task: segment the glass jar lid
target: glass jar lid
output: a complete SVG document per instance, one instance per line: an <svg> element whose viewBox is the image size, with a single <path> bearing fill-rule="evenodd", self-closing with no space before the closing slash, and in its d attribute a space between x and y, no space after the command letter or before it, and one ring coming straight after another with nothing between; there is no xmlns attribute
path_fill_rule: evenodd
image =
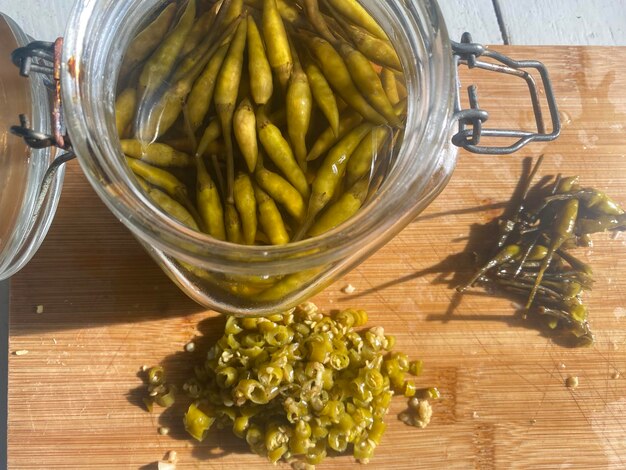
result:
<svg viewBox="0 0 626 470"><path fill-rule="evenodd" d="M64 173L63 168L59 169L50 180L50 186L44 196L39 197L46 172L56 153L52 148L32 149L19 137L11 133L10 127L20 123L19 115L24 115L32 129L46 133L50 131L50 94L43 77L33 73L29 78L21 77L17 68L12 64L11 53L17 48L26 46L31 40L16 23L7 16L0 13L0 280L8 278L24 266L32 257L43 241L52 221L60 196Z"/></svg>

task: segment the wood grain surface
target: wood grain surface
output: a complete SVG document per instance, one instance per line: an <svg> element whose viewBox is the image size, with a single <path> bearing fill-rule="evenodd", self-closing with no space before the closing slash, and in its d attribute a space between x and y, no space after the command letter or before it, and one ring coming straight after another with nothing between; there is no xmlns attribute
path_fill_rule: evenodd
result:
<svg viewBox="0 0 626 470"><path fill-rule="evenodd" d="M470 236L481 237L476 227L499 215L522 171L522 157L546 154L543 174L580 174L584 185L602 188L626 206L626 75L626 49L570 47L550 48L498 47L517 59L538 58L549 66L563 121L563 133L556 143L533 145L515 156L489 157L461 153L456 171L446 189L425 212L375 255L313 300L325 309L359 306L369 311L372 325L380 325L398 338L397 347L426 362L421 384L439 386L443 397L435 405L432 423L425 431L407 427L395 419L407 402L397 397L388 418L389 428L369 469L473 468L578 469L626 467L626 377L614 378L616 372L626 372L626 237L603 234L594 237L594 246L578 253L594 266L595 289L585 296L597 342L592 348L574 350L563 347L514 317L511 302L475 293L466 294L455 309L450 308L454 295L450 280L468 275L472 268L471 255L462 253ZM104 207L82 176L77 163L71 163L57 217L43 246L29 265L12 280L10 316L10 351L27 350L29 354L9 357L9 468L149 469L170 450L178 451L180 468L230 469L274 467L248 452L229 432L214 432L200 446L187 440L181 427L181 408L148 414L139 404L143 384L137 373L142 364L165 364L175 382L185 376L223 326L223 319L191 302L168 280L129 233ZM477 78L482 107L491 110L497 124L526 128L532 124L532 113L522 86L513 80L463 73L465 84ZM327 460L320 469L361 468L349 456ZM183 353L186 342L203 335L196 353ZM579 376L580 386L571 390L563 384L569 375ZM358 289L350 296L340 291L349 282ZM173 428L167 437L156 433L161 424ZM36 314L36 305L44 305L44 313Z"/></svg>

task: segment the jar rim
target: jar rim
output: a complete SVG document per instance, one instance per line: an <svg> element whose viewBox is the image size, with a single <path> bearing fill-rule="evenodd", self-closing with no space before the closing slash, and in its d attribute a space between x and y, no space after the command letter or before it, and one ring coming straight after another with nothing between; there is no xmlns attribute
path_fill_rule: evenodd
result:
<svg viewBox="0 0 626 470"><path fill-rule="evenodd" d="M437 167L437 161L446 144L452 115L454 82L452 70L453 64L448 35L437 3L433 0L377 2L370 0L362 2L376 15L393 25L393 31L387 31L396 46L403 66L416 72L407 81L409 96L419 93L419 99L408 102L406 135L398 153L394 169L372 200L347 222L322 235L281 246L246 246L220 241L186 227L164 214L141 191L124 162L114 124L115 83L99 81L103 77L117 77L125 47L130 43L132 33L140 26L141 17L156 9L161 2L155 0L148 2L97 2L81 0L74 7L65 41L62 70L62 88L68 131L82 167L89 181L103 201L142 242L184 261L218 271L228 267L229 273L246 274L262 265L270 272L292 272L294 258L299 261L298 270L329 264L354 252L356 247L366 249L375 243L377 247L390 239L430 202L428 198L428 180ZM416 166L416 161L422 165L424 177L407 182L405 172ZM394 220L387 216L390 208L402 214ZM427 86L417 82L418 78L427 80ZM426 38L426 28L432 29ZM107 136L99 134L104 129Z"/></svg>

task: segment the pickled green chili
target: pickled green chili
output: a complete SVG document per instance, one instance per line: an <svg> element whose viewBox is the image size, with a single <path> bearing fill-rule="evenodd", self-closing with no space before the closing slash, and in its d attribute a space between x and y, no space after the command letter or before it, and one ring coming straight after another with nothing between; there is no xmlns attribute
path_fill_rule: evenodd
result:
<svg viewBox="0 0 626 470"><path fill-rule="evenodd" d="M313 303L307 303L289 311L263 318L227 318L223 335L209 350L203 362L195 368L195 374L181 387L192 401L183 419L185 428L194 439L201 441L208 437L212 426L231 429L237 437L246 440L251 450L273 462L284 461L315 465L322 462L329 452L349 452L356 458L364 462L372 458L377 446L381 444L386 426L383 421L395 392L425 403L437 396L424 391L436 389L418 389L415 383L405 380L406 373L416 368L405 353L393 352L383 328L375 327L359 331L354 329L364 326L368 316L363 310L347 309L328 316L321 313ZM169 400L175 389L165 382L163 367L149 369L147 380L152 394L155 388L159 394L154 402L158 404ZM422 412L407 424L425 426L430 417Z"/></svg>
<svg viewBox="0 0 626 470"><path fill-rule="evenodd" d="M115 106L116 125L123 153L144 163L173 170L185 187L189 201L177 201L197 220L189 226L216 239L238 244L280 245L323 234L343 224L357 214L375 194L379 185L376 168L383 160L392 158L402 141L406 115L406 93L403 69L393 45L374 17L355 0L221 0L214 2L188 0L170 5L135 38L126 56ZM259 301L275 300L301 284L303 276L291 278L261 294ZM588 206L611 216L612 201L597 194L586 194ZM196 184L201 167L210 178L215 184ZM161 194L155 191L146 195L153 199ZM234 288L227 288L234 294L245 295ZM267 168L258 168L265 157ZM245 288L246 296L257 292Z"/></svg>

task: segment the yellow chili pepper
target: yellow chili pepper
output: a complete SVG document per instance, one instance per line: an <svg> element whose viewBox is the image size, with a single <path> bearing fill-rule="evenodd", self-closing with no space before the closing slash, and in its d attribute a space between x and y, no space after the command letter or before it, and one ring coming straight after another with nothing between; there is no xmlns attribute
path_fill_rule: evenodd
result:
<svg viewBox="0 0 626 470"><path fill-rule="evenodd" d="M286 86L291 74L293 63L287 35L283 22L275 0L264 0L263 7L263 16L262 20L263 26L263 34L267 48L267 54L270 65L276 74L281 84Z"/></svg>
<svg viewBox="0 0 626 470"><path fill-rule="evenodd" d="M189 33L193 24L196 10L196 5L195 0L189 0L184 12L177 25L163 40L161 44L145 64L139 79L140 90L144 96L149 96L160 86L170 73Z"/></svg>
<svg viewBox="0 0 626 470"><path fill-rule="evenodd" d="M248 19L248 67L250 78L250 89L253 100L257 105L262 105L267 103L273 93L273 81L271 69L266 53L262 38L254 18L250 15Z"/></svg>

